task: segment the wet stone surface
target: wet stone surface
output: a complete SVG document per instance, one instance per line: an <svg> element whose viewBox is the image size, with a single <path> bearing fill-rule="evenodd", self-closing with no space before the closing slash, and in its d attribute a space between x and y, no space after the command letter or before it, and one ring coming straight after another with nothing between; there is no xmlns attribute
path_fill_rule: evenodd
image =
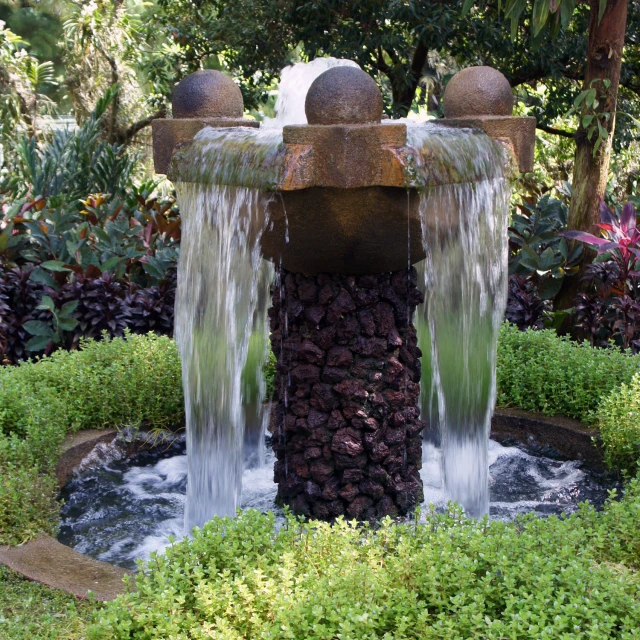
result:
<svg viewBox="0 0 640 640"><path fill-rule="evenodd" d="M272 291L271 326L271 343L277 362L275 383L279 398L275 411L273 446L276 457L274 477L278 487L278 503L289 505L295 513L327 520L340 516L364 520L405 514L422 501L423 494L420 470L422 463L421 432L425 425L419 418L420 351L417 346L416 330L409 320L424 297L416 288L416 273L413 269L390 274L357 276L321 275L309 277L282 269Z"/></svg>

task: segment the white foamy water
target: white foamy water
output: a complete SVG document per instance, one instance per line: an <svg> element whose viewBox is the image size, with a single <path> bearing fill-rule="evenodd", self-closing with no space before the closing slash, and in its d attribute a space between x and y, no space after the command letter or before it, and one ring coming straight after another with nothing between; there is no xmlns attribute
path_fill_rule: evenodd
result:
<svg viewBox="0 0 640 640"><path fill-rule="evenodd" d="M147 560L152 552L160 552L171 544L171 539L180 540L184 535L183 527L188 465L183 445L174 444L166 451L143 452L132 459L123 459L116 453L112 461L103 459L101 465L85 468L62 492L66 502L62 510L62 524L58 540L82 552L104 561L135 569L136 560ZM515 447L505 447L489 439L488 454L490 501L490 515L492 519L510 520L522 513L533 512L539 515L568 513L574 510L579 502L588 499L601 506L612 483L582 468L577 461L560 461L532 454ZM275 511L277 522L283 522L282 510L275 506L276 486L273 481L273 454L268 450L264 466L243 469L241 507ZM447 493L443 486L441 449L425 442L423 467L421 471L425 495L423 515L431 504L442 510L447 503Z"/></svg>

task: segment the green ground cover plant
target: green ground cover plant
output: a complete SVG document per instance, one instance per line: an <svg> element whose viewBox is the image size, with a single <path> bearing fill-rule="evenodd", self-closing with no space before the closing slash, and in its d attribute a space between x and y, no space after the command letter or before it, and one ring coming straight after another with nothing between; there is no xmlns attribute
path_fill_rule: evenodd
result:
<svg viewBox="0 0 640 640"><path fill-rule="evenodd" d="M578 343L556 334L554 330L520 331L516 326L505 323L501 330L498 346L497 385L498 389L497 402L499 406L514 407L543 413L574 418L594 426L598 423L597 408L602 400L624 383L630 383L634 375L640 371L640 357L614 348L593 348L587 343Z"/></svg>
<svg viewBox="0 0 640 640"><path fill-rule="evenodd" d="M513 524L469 520L453 506L444 514L429 513L424 524L395 525L387 518L376 530L339 520L333 525L316 522L303 523L290 516L285 526L276 528L273 515L246 510L233 520L217 518L195 532L193 540L174 544L163 556L154 556L135 579L137 591L123 595L100 611L87 636L94 640L156 639L317 638L371 639L376 638L457 639L468 638L505 639L635 638L640 624L640 586L637 575L640 547L636 531L640 507L640 484L634 479L621 503L611 503L602 514L583 504L580 512L566 519L526 517Z"/></svg>
<svg viewBox="0 0 640 640"><path fill-rule="evenodd" d="M604 447L605 460L609 466L616 467L626 472L633 472L640 457L640 374L636 374L629 384L623 384L602 400L597 412L597 424Z"/></svg>
<svg viewBox="0 0 640 640"><path fill-rule="evenodd" d="M146 336L130 335L123 339L84 342L80 350L72 352L60 351L39 361L0 369L0 544L16 544L35 536L40 529L51 533L56 528L58 507L56 500L57 487L53 473L60 445L67 434L83 428L122 427L130 426L167 427L181 424L183 420L183 403L180 362L174 342L168 338L150 334Z"/></svg>
<svg viewBox="0 0 640 640"><path fill-rule="evenodd" d="M86 636L86 628L99 604L94 601L80 600L71 595L24 579L12 571L0 565L0 637L4 640L84 640Z"/></svg>

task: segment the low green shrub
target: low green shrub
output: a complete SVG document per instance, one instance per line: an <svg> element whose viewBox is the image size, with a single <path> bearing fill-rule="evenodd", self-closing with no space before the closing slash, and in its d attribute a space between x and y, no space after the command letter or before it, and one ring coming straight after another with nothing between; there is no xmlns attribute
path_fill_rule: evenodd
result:
<svg viewBox="0 0 640 640"><path fill-rule="evenodd" d="M629 384L623 384L602 400L597 413L597 422L604 447L605 459L609 466L616 467L628 472L633 472L640 457L640 374L636 374Z"/></svg>
<svg viewBox="0 0 640 640"><path fill-rule="evenodd" d="M273 515L248 510L233 520L216 518L194 533L194 539L175 544L163 555L154 557L135 579L137 590L121 596L100 612L87 637L95 639L257 639L316 638L460 639L465 638L504 639L635 638L640 624L640 584L633 569L638 567L640 548L635 534L640 508L637 482L626 499L599 514L586 505L570 519L526 517L514 524L469 520L452 507L447 514L429 514L424 525L395 525L388 519L376 531L340 520L336 524L302 523L290 517L282 528L275 529ZM607 538L626 541L629 535L637 542L606 545Z"/></svg>
<svg viewBox="0 0 640 640"><path fill-rule="evenodd" d="M640 357L613 348L607 349L592 348L588 343L578 343L564 337L559 337L553 330L521 331L513 325L505 323L501 330L498 346L497 389L497 405L515 407L551 415L559 415L578 419L588 424L595 424L597 420L596 414L599 403L623 383L630 383L635 373L640 372Z"/></svg>
<svg viewBox="0 0 640 640"><path fill-rule="evenodd" d="M81 600L60 590L50 588L36 582L29 581L0 564L0 637L4 640L86 640L86 626L95 610L101 605L95 601Z"/></svg>
<svg viewBox="0 0 640 640"><path fill-rule="evenodd" d="M80 350L71 352L59 351L36 362L23 363L19 366L3 368L0 372L0 426L4 433L23 433L25 426L34 422L33 413L44 405L48 419L61 423L67 432L85 428L118 427L148 423L154 426L167 426L182 422L184 413L180 361L175 344L171 339L150 333L146 336L130 335L123 339L84 341Z"/></svg>
<svg viewBox="0 0 640 640"><path fill-rule="evenodd" d="M33 537L40 531L54 532L57 522L58 504L55 499L57 487L53 472L61 442L68 433L85 428L138 426L163 427L180 424L184 417L180 359L174 342L169 338L150 334L146 336L128 335L122 339L83 342L80 350L72 352L60 351L42 360L0 369L0 544L16 544Z"/></svg>

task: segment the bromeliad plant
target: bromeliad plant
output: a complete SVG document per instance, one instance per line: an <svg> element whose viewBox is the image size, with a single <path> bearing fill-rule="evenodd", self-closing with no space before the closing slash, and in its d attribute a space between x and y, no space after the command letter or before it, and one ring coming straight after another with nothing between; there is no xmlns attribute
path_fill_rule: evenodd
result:
<svg viewBox="0 0 640 640"><path fill-rule="evenodd" d="M606 344L611 337L624 349L631 348L635 351L640 350L640 291L638 285L640 274L640 230L637 226L636 212L633 203L627 202L619 213L613 210L601 200L600 207L601 222L597 226L604 233L601 237L582 231L564 231L561 236L586 244L596 251L597 257L593 264L587 267L583 280L591 284L592 291L579 294L575 305L576 325L586 333L592 344Z"/></svg>

